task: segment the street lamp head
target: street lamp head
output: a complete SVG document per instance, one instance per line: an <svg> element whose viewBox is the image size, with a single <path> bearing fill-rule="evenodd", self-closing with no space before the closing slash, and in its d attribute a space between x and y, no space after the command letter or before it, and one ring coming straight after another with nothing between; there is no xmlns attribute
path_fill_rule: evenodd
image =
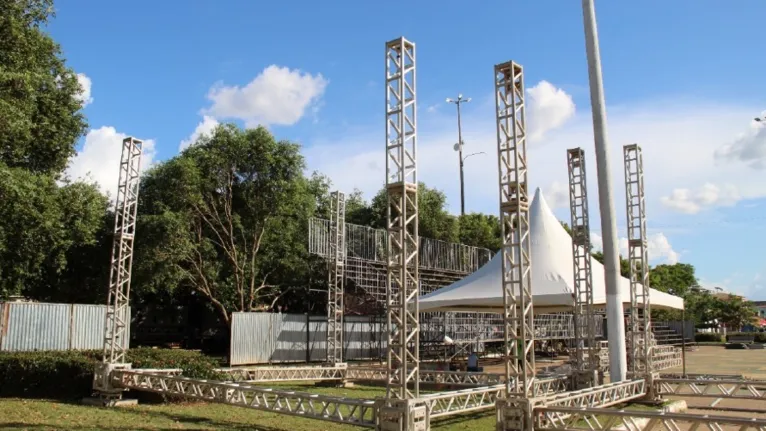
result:
<svg viewBox="0 0 766 431"><path fill-rule="evenodd" d="M464 102L470 102L471 100L471 98L469 97L465 99Z"/></svg>
<svg viewBox="0 0 766 431"><path fill-rule="evenodd" d="M754 121L759 122L764 122L764 118L760 117L756 117L755 119L754 117Z"/></svg>
<svg viewBox="0 0 766 431"><path fill-rule="evenodd" d="M463 98L462 93L459 93L458 98L458 100L461 100Z"/></svg>
<svg viewBox="0 0 766 431"><path fill-rule="evenodd" d="M451 98L447 98L446 101L446 103L453 103L453 100Z"/></svg>

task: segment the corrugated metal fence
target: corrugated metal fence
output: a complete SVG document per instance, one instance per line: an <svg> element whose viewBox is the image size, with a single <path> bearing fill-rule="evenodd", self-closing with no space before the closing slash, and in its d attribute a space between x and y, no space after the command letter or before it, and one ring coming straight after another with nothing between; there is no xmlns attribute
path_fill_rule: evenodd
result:
<svg viewBox="0 0 766 431"><path fill-rule="evenodd" d="M326 316L309 316L304 314L234 312L232 318L230 353L230 362L231 366L251 364L293 362L322 361L326 360ZM385 336L383 329L384 317L344 316L344 358L350 360L377 359L385 354L385 341L380 338Z"/></svg>
<svg viewBox="0 0 766 431"><path fill-rule="evenodd" d="M103 344L106 305L9 302L7 303L0 302L0 351L80 350L93 349L101 349Z"/></svg>

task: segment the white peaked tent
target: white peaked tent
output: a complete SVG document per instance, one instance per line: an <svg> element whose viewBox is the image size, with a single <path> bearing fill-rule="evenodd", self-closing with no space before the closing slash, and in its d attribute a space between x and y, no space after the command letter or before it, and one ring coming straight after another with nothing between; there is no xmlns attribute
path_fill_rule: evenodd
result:
<svg viewBox="0 0 766 431"><path fill-rule="evenodd" d="M530 207L530 226L533 303L535 313L542 313L568 310L574 306L573 271L573 254L571 238L550 209L538 187ZM443 311L469 311L502 312L503 302L501 282L501 253L497 253L487 264L465 278L450 285L420 297L420 312ZM594 301L594 306L604 309L606 301L605 276L603 265L594 259L591 264ZM683 299L651 288L650 301L653 308L672 309L684 309ZM630 283L628 279L620 277L623 304L630 304Z"/></svg>

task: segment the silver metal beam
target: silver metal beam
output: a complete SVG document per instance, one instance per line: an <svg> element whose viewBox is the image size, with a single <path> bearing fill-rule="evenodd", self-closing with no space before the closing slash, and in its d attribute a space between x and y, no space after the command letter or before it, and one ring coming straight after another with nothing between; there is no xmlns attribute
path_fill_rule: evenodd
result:
<svg viewBox="0 0 766 431"><path fill-rule="evenodd" d="M111 373L112 384L117 387L196 399L283 414L368 427L374 427L376 423L376 416L379 406L378 401L359 399L327 396L309 393L276 390L238 383L198 380L175 376L145 373L139 371L117 370Z"/></svg>
<svg viewBox="0 0 766 431"><path fill-rule="evenodd" d="M714 407L721 401L725 399L733 399L766 401L766 381L753 381L733 379L729 380L672 379L661 378L654 381L656 394L663 396L677 396L684 399L693 398L706 398L711 399L710 407ZM766 405L759 403L758 407L763 409Z"/></svg>
<svg viewBox="0 0 766 431"><path fill-rule="evenodd" d="M637 144L624 145L624 156L628 242L628 258L630 266L630 297L631 303L629 323L630 329L629 369L634 377L654 371L652 364L653 335L651 329L651 312L649 278L649 263L647 251L646 224L642 154L641 149Z"/></svg>
<svg viewBox="0 0 766 431"><path fill-rule="evenodd" d="M584 152L582 148L574 148L567 151L571 224L573 257L574 281L574 303L575 351L575 368L577 376L576 387L597 385L596 373L599 367L598 348L596 344L596 329L594 323L594 313L591 262L591 245L585 162Z"/></svg>
<svg viewBox="0 0 766 431"><path fill-rule="evenodd" d="M512 61L496 65L494 69L495 79L498 165L500 200L500 210L503 240L502 253L502 278L503 288L506 390L506 395L516 394L528 398L532 398L535 375L534 348L534 328L531 277L531 262L529 228L529 202L527 176L525 98L522 66Z"/></svg>
<svg viewBox="0 0 766 431"><path fill-rule="evenodd" d="M637 380L617 382L570 392L559 393L546 397L543 403L547 406L586 407L605 407L620 404L630 400L644 397L647 391L646 381L642 378Z"/></svg>
<svg viewBox="0 0 766 431"><path fill-rule="evenodd" d="M113 243L110 261L110 275L105 322L102 362L96 366L94 373L93 388L100 397L113 399L122 397L122 390L110 386L109 373L114 369L125 369L131 367L126 362L126 355L129 345L130 288L140 177L141 158L143 144L141 140L130 137L123 140L119 174L118 188L115 200L115 221Z"/></svg>
<svg viewBox="0 0 766 431"><path fill-rule="evenodd" d="M419 398L419 318L418 185L416 163L417 140L416 127L416 67L415 44L402 37L386 43L386 162L387 218L387 298L386 305L388 336L387 355L388 373L387 398L410 399Z"/></svg>
<svg viewBox="0 0 766 431"><path fill-rule="evenodd" d="M330 201L330 258L328 262L328 294L327 311L328 315L327 332L327 362L331 364L338 364L343 362L343 332L345 264L346 245L345 240L345 196L341 191L331 192Z"/></svg>
<svg viewBox="0 0 766 431"><path fill-rule="evenodd" d="M610 431L627 430L632 431L661 429L678 431L704 429L710 430L737 429L741 431L753 430L762 431L766 430L766 419L746 418L689 414L639 410L618 410L603 408L541 407L535 409L535 430L576 431Z"/></svg>

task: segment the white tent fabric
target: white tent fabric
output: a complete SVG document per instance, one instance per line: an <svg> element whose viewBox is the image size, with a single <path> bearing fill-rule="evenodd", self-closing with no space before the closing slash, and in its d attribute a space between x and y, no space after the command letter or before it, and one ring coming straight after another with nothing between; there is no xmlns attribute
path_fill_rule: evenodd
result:
<svg viewBox="0 0 766 431"><path fill-rule="evenodd" d="M535 313L542 313L568 310L574 306L573 271L573 255L571 238L550 209L538 187L530 207L530 226L533 303ZM442 311L465 311L502 312L503 302L501 282L501 253L497 253L490 261L478 270L463 279L421 297L419 307L421 312ZM594 259L591 262L594 305L599 308L604 308L606 302L605 275L603 265ZM672 309L683 309L683 299L651 288L650 301L653 308ZM630 306L630 283L628 279L620 277L622 302Z"/></svg>

